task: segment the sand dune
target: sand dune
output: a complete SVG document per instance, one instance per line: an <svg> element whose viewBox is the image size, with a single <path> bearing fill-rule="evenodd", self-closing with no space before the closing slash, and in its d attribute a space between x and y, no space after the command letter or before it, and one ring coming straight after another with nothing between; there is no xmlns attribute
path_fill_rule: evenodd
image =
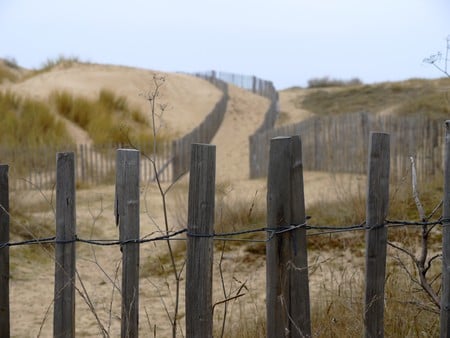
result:
<svg viewBox="0 0 450 338"><path fill-rule="evenodd" d="M157 72L127 67L81 64L67 68L59 67L16 84L2 84L0 89L9 89L18 93L45 100L53 90L67 90L75 94L94 98L103 87L127 97L131 104L148 109L147 103L140 94L152 89L152 77L154 73L161 74L166 78L160 101L169 105L162 120L170 131L181 135L189 131L201 122L221 97L221 92L206 81L188 75ZM256 203L263 207L265 203L265 179L249 180L249 159L248 138L261 124L269 104L269 100L230 85L230 98L223 123L212 142L217 148L217 186L226 187L223 199L250 205L256 194ZM36 264L33 258L23 259L27 255L18 248L11 251L13 265L11 287L12 335L19 337L37 336L40 331L43 337L51 336L52 328L53 268L54 264L51 253L39 255L40 263ZM115 274L121 255L117 248L93 248L81 244L78 248L77 268L83 285L77 280L78 289L85 288L91 299L101 322L115 336L119 335L120 298L111 281L120 282L120 277ZM97 238L115 238L118 234L114 221L113 210L114 187L110 186L77 191L77 220L80 237L87 237L93 234ZM165 306L173 310L173 281L170 276L151 275L141 279L141 320L142 336L149 336L152 325L157 325L157 337L168 337L170 331ZM226 254L224 265L226 269L225 283L232 283L236 280L247 281L248 296L243 297L241 311L249 306L253 308L246 315L253 316L256 307L264 311L264 263L261 257L253 258L254 267L250 268L245 258L247 254L242 248ZM156 186L143 187L141 231L142 235L150 234L162 227L163 218L161 200ZM172 226L183 222L183 210L186 206L187 176L168 194L169 221ZM97 321L82 298L77 293L77 335L85 337L100 336ZM305 178L307 204L324 196L321 187L330 186L334 179L325 173L306 173ZM141 247L142 266L157 261L157 256L165 253L165 243L145 245ZM288 94L282 97L282 111L293 111L290 121L307 117L307 112L294 110ZM18 198L40 205L44 193L51 201L52 191L44 192L28 192ZM77 126L70 124L69 128L79 141L85 141L87 137ZM215 282L215 299L221 300L220 282ZM53 222L53 213L45 215L47 222ZM184 308L182 302L179 317L183 318Z"/></svg>

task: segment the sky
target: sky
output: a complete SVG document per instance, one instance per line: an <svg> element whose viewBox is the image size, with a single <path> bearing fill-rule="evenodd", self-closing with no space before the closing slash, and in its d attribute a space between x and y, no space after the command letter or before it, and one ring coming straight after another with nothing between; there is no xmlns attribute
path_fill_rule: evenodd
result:
<svg viewBox="0 0 450 338"><path fill-rule="evenodd" d="M327 77L345 80L356 77L366 83L404 80L410 78L437 78L443 75L430 64L424 63L423 59L440 51L445 55L446 39L450 34L450 1L446 0L197 0L58 0L0 0L0 58L15 59L19 65L28 68L39 68L49 59L56 59L61 55L95 63L122 65L169 72L192 72L214 70L254 76L272 81L278 90L293 86L306 86L309 79Z"/></svg>

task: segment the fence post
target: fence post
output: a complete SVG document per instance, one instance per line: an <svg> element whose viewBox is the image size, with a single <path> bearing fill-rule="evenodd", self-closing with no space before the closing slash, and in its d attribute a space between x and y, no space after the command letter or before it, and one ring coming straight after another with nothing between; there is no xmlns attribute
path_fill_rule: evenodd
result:
<svg viewBox="0 0 450 338"><path fill-rule="evenodd" d="M215 157L216 149L214 145L198 144L193 144L191 150L191 159L188 206L187 241L186 284L185 300L186 316L186 338L208 338L213 336L212 297L213 236L214 228L215 184Z"/></svg>
<svg viewBox="0 0 450 338"><path fill-rule="evenodd" d="M290 276L290 299L291 337L300 338L311 337L310 303L309 294L308 262L307 257L307 247L306 228L300 228L290 232L292 241L291 252L292 265L289 270ZM304 224L306 220L304 195L303 172L302 147L301 139L298 135L291 138L292 148L291 171L291 180L290 184L291 188L291 224Z"/></svg>
<svg viewBox="0 0 450 338"><path fill-rule="evenodd" d="M369 152L368 174L366 212L366 273L364 318L365 334L365 338L384 337L384 291L386 263L387 229L384 224L387 216L389 199L389 175L390 143L389 134L383 133L371 133Z"/></svg>
<svg viewBox="0 0 450 338"><path fill-rule="evenodd" d="M75 157L73 152L57 153L56 203L56 235L55 258L55 275L54 318L54 337L75 337L75 273L76 227L75 208L76 204L75 197Z"/></svg>
<svg viewBox="0 0 450 338"><path fill-rule="evenodd" d="M287 266L290 256L290 236L287 231L286 233L274 235L270 234L266 246L266 295L267 317L267 337L273 338L284 337L289 330L289 326L288 310L290 306L289 301L289 276L287 272ZM269 167L269 173L267 187L267 226L270 228L279 228L291 226L291 194L290 190L291 172L291 163L292 145L290 137L277 137L272 139L270 144Z"/></svg>
<svg viewBox="0 0 450 338"><path fill-rule="evenodd" d="M267 284L267 337L311 337L311 329L307 257L306 234L306 228L299 228L274 236L270 235L267 244L267 268L266 272ZM301 140L299 136L292 137L276 137L271 140L270 151L267 202L267 221L268 227L281 229L294 224L304 224L306 218L305 215Z"/></svg>
<svg viewBox="0 0 450 338"><path fill-rule="evenodd" d="M85 146L86 145L82 144L78 146L80 147L79 148L80 154L79 152L80 170L80 176L79 174L80 180L83 183L87 182L86 181L86 169L87 171L86 161Z"/></svg>
<svg viewBox="0 0 450 338"><path fill-rule="evenodd" d="M0 248L0 337L10 337L10 317L9 294L9 276L10 272L9 257L9 246ZM9 242L9 184L8 173L9 165L0 165L0 245Z"/></svg>
<svg viewBox="0 0 450 338"><path fill-rule="evenodd" d="M139 244L133 240L139 239L140 232L139 215L139 188L140 154L138 150L130 149L117 149L116 170L116 190L115 203L116 223L119 227L120 241L124 242L121 247L122 251L122 299L121 322L121 337L126 338L138 337L139 301Z"/></svg>
<svg viewBox="0 0 450 338"><path fill-rule="evenodd" d="M446 126L445 143L444 166L444 185L443 208L443 223L442 238L443 242L442 251L443 258L442 277L442 290L440 316L440 337L450 337L450 119L445 122Z"/></svg>

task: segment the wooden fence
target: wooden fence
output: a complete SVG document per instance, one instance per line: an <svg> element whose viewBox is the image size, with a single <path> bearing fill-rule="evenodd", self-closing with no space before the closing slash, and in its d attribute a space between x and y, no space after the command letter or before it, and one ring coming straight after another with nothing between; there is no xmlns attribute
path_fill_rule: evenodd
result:
<svg viewBox="0 0 450 338"><path fill-rule="evenodd" d="M273 128L279 113L279 94L271 81L260 79L254 76L249 76L223 72L209 71L211 72L195 73L196 76L206 79L213 83L218 80L226 82L249 91L260 96L265 97L270 100L270 105L264 116L263 122L254 133L259 133Z"/></svg>
<svg viewBox="0 0 450 338"><path fill-rule="evenodd" d="M109 184L113 182L116 168L115 147L111 145L98 146L82 144L77 146L55 147L49 146L12 148L14 147L0 147L0 160L4 163L10 163L10 189L27 189L31 188L42 189L54 188L56 182L56 174L55 153L62 150L74 152L76 160L75 175L77 184L95 185L100 184ZM157 155L153 154L152 145L140 145L136 147L142 152L140 180L144 182L155 181L155 175L153 165L154 161L160 181L172 182L172 164L173 156L170 142L163 142L158 145Z"/></svg>
<svg viewBox="0 0 450 338"><path fill-rule="evenodd" d="M299 123L281 127L252 135L249 140L250 144L250 178L267 177L270 141L273 137L291 135L301 135L303 140L303 156L306 170L355 173L364 173L368 169L366 161L370 130L382 130L391 133L391 175L395 178L401 178L409 171L410 163L410 156L415 157L418 173L422 177L426 177L442 169L443 149L442 144L443 134L442 121L432 120L426 117L418 115L412 116L380 116L362 112L360 113L313 117Z"/></svg>
<svg viewBox="0 0 450 338"><path fill-rule="evenodd" d="M309 294L305 205L303 187L303 162L301 137L274 137L271 141L268 172L267 215L266 283L267 337L311 337L313 332L311 327ZM187 229L186 296L186 338L212 337L212 277L214 226L215 146L199 144L192 145ZM387 235L386 218L388 209L390 153L390 135L385 133L370 133L368 160L366 222L366 275L364 304L364 337L383 337L384 297ZM122 150L117 151L116 194L116 218L120 231L120 243L123 255L122 268L122 337L138 337L139 272L139 184L140 159L138 150ZM56 210L55 291L54 336L74 337L74 278L76 229L75 222L75 166L73 153L58 153L57 158ZM0 167L0 231L0 286L1 336L9 337L9 248L8 188L8 166L4 165ZM441 313L441 336L448 336L450 317L450 282L450 242L450 223L449 218L450 200L450 122L448 120L445 141L446 147L443 226L443 285Z"/></svg>
<svg viewBox="0 0 450 338"><path fill-rule="evenodd" d="M278 95L276 90L272 82L267 80L260 79L255 76L251 76L224 72L210 71L205 72L200 72L194 73L195 76L200 77L212 82L218 80L234 85L240 88L244 89L253 93L267 98L272 101L278 99Z"/></svg>
<svg viewBox="0 0 450 338"><path fill-rule="evenodd" d="M229 97L228 94L228 87L226 83L217 79L211 78L210 81L222 90L223 94L221 99L216 104L214 108L207 116L204 121L190 132L182 137L172 142L172 156L173 160L172 169L172 180L174 181L184 174L189 171L191 150L190 149L192 143L209 143L215 135L223 120L227 107Z"/></svg>

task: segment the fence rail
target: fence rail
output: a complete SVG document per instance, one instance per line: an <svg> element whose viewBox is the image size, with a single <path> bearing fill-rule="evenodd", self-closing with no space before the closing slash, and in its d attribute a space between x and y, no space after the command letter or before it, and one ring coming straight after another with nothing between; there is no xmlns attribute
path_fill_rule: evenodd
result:
<svg viewBox="0 0 450 338"><path fill-rule="evenodd" d="M106 243L102 241L84 241L77 237L74 219L75 206L67 201L75 201L73 154L58 154L58 170L57 199L62 201L56 205L57 231L55 238L37 240L33 243L56 242L56 269L55 278L64 278L59 284L61 288L55 287L55 304L62 297L67 301L75 292L71 265L75 258L76 241L100 245L121 245L123 255L122 278L122 337L137 337L138 328L137 313L139 279L135 269L139 264L139 244L164 239L187 233L188 258L186 264L186 293L190 298L186 300L186 337L211 336L212 328L211 304L213 251L212 241L248 232L243 230L232 233L220 234L214 232L213 216L214 212L215 146L196 144L192 146L188 220L187 228L155 238L139 238L138 226L139 204L136 199L139 193L139 153L132 150L118 150L117 157L116 219L120 229L120 240ZM307 226L304 210L303 163L301 139L297 137L276 137L271 140L267 200L267 227L253 231L266 232L267 322L267 336L271 338L280 337L310 337L315 328L311 328L307 254L307 229L330 229L329 227ZM365 337L382 337L384 333L383 321L384 311L384 287L386 262L388 193L390 148L389 135L384 133L371 133L369 143L367 205L366 221L364 225L333 229L343 231L366 230L366 278L364 320ZM8 202L8 166L0 166L0 200L1 204L0 225L9 223ZM66 336L73 337L73 306L69 305L63 312L55 311L54 332L68 332ZM15 245L26 245L32 242L10 243L7 235L2 231L0 239L0 256L3 262L9 261L9 248ZM8 265L4 263L1 267L0 290L8 290L9 278ZM0 308L5 319L9 310L9 299L1 297ZM448 282L448 251L444 250L443 280ZM445 175L444 204L448 204L449 188L448 175ZM441 306L441 317L444 324L448 319L448 306ZM442 304L448 304L448 291L444 285ZM394 226L425 223L391 221ZM448 233L443 239L443 248L449 248ZM447 224L449 219L442 219L428 224ZM444 217L448 217L448 206L444 206ZM446 141L446 154L450 152L450 144ZM442 327L441 332L445 335L448 328ZM450 140L450 127L445 138ZM71 159L67 165L59 161ZM59 320L62 312L67 320ZM9 330L9 325L3 321L4 326ZM5 336L9 336L9 332L2 331ZM73 184L64 184L68 179Z"/></svg>
<svg viewBox="0 0 450 338"><path fill-rule="evenodd" d="M274 137L280 136L301 135L303 142L303 155L306 170L354 173L365 173L367 169L367 162L363 159L367 158L369 137L369 130L382 130L391 134L391 174L394 179L402 178L409 170L410 157L414 156L420 177L426 177L442 170L443 148L443 134L442 121L432 120L426 117L418 115L405 117L401 116L380 116L362 112L360 113L313 117L299 123L281 127L250 136L250 177L254 178L267 176L270 140Z"/></svg>

